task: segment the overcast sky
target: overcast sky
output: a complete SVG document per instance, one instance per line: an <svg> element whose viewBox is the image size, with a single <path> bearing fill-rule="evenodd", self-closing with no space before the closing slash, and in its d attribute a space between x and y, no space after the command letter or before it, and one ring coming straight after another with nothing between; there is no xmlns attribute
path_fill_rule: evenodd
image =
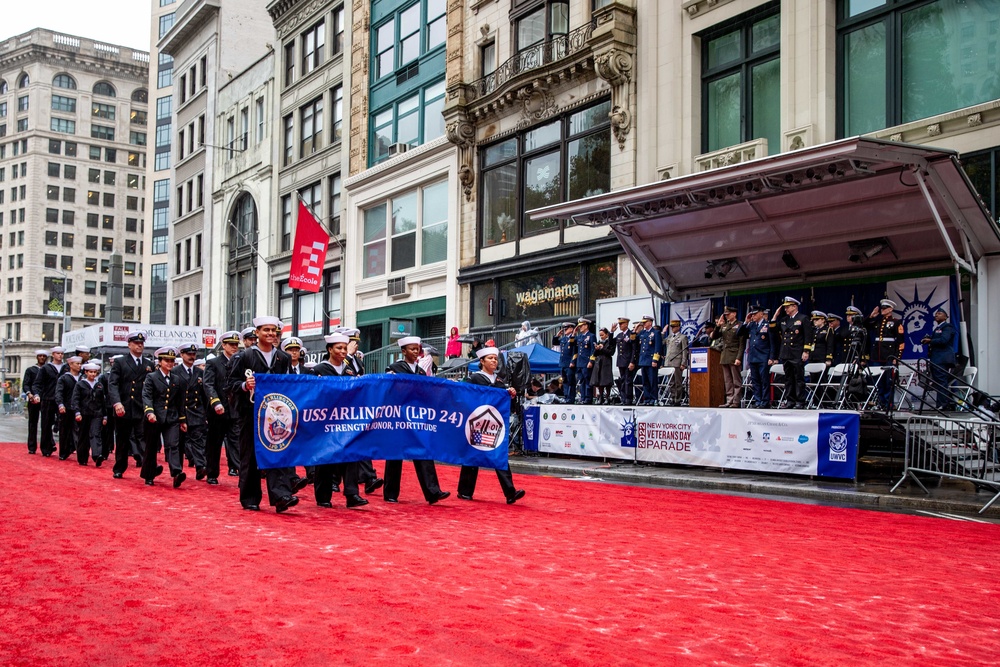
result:
<svg viewBox="0 0 1000 667"><path fill-rule="evenodd" d="M18 8L8 7L0 24L0 40L27 32L35 28L44 28L77 36L148 51L150 34L151 0L5 0Z"/></svg>

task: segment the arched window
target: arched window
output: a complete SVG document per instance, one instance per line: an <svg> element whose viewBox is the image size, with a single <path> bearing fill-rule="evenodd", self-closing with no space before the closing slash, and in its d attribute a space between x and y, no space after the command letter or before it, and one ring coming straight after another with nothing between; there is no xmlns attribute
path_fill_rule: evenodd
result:
<svg viewBox="0 0 1000 667"><path fill-rule="evenodd" d="M60 74L55 76L52 83L54 87L76 90L77 88L77 84L74 78L67 74Z"/></svg>
<svg viewBox="0 0 1000 667"><path fill-rule="evenodd" d="M26 72L19 77L17 87L22 89L28 86L30 82L30 78Z"/></svg>
<svg viewBox="0 0 1000 667"><path fill-rule="evenodd" d="M238 196L229 219L227 272L228 276L227 325L232 330L253 319L256 302L258 221L257 209L252 196L245 192Z"/></svg>
<svg viewBox="0 0 1000 667"><path fill-rule="evenodd" d="M0 94L4 94L8 92L8 85L6 81L2 79L0 79Z"/></svg>
<svg viewBox="0 0 1000 667"><path fill-rule="evenodd" d="M134 91L131 96L131 100L137 102L144 104L148 102L148 93L146 89L141 88Z"/></svg>
<svg viewBox="0 0 1000 667"><path fill-rule="evenodd" d="M102 81L95 84L93 88L93 93L96 95L100 95L110 97L116 97L116 92L114 88L109 82Z"/></svg>

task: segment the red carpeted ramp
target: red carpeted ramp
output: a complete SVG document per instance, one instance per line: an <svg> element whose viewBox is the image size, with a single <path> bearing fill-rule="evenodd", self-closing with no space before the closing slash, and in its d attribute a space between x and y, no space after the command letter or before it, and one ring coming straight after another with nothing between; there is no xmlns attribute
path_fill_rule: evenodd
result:
<svg viewBox="0 0 1000 667"><path fill-rule="evenodd" d="M529 495L515 506L505 505L494 476L484 470L474 503L452 497L433 507L422 502L412 467L406 465L400 504L386 505L378 495L362 510L317 509L307 488L298 507L282 515L241 511L234 478L223 477L216 488L190 480L176 491L167 482L145 488L134 469L115 481L107 464L101 469L26 454L23 444L0 445L0 506L0 665L471 665L475 667L554 665L988 665L1000 661L1000 588L996 562L999 526L716 495L533 477L515 478ZM458 469L439 466L442 487L454 491Z"/></svg>

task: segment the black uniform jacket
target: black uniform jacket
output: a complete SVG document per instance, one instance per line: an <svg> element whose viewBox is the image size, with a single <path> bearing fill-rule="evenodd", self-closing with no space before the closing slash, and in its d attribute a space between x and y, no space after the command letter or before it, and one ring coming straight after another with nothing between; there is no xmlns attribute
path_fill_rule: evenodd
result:
<svg viewBox="0 0 1000 667"><path fill-rule="evenodd" d="M24 393L33 393L33 388L34 382L41 367L36 364L27 368L24 373L21 386Z"/></svg>
<svg viewBox="0 0 1000 667"><path fill-rule="evenodd" d="M159 369L148 374L143 382L142 394L144 413L152 413L156 416L157 422L161 425L185 421L185 417L183 405L184 385L171 376L170 383Z"/></svg>
<svg viewBox="0 0 1000 667"><path fill-rule="evenodd" d="M190 376L184 364L177 364L171 372L172 382L176 381L183 392L183 408L187 423L194 426L207 424L207 399L204 387L204 373L200 367L192 367Z"/></svg>
<svg viewBox="0 0 1000 667"><path fill-rule="evenodd" d="M65 373L59 377L56 383L55 395L55 399L57 406L63 406L69 411L74 388L78 381L84 376L80 375L75 377L70 373Z"/></svg>
<svg viewBox="0 0 1000 667"><path fill-rule="evenodd" d="M638 364L639 347L637 339L637 335L630 330L616 332L614 337L615 343L615 352L617 355L616 365L620 368L626 368L631 364Z"/></svg>
<svg viewBox="0 0 1000 667"><path fill-rule="evenodd" d="M227 357L222 353L206 362L203 375L204 389L209 405L214 411L214 407L217 403L221 403L228 413L232 408L228 383L228 377L232 359Z"/></svg>
<svg viewBox="0 0 1000 667"><path fill-rule="evenodd" d="M312 374L319 376L358 376L348 357L345 361L343 372L339 372L332 364L327 361L319 362L312 370Z"/></svg>
<svg viewBox="0 0 1000 667"><path fill-rule="evenodd" d="M253 411L253 403L249 392L243 386L247 378L246 371L250 371L254 374L286 374L290 371L291 358L288 354L275 347L270 366L256 345L241 351L231 359L228 382L229 390L235 398L235 404L237 415L241 417L252 417Z"/></svg>
<svg viewBox="0 0 1000 667"><path fill-rule="evenodd" d="M69 409L72 413L87 417L103 417L106 407L106 396L105 385L99 376L92 387L84 377L79 381L74 388Z"/></svg>
<svg viewBox="0 0 1000 667"><path fill-rule="evenodd" d="M56 390L57 382L62 373L62 368L66 368L66 364L59 368L50 362L46 362L39 370L35 378L31 393L38 396L43 401L54 401L56 397Z"/></svg>
<svg viewBox="0 0 1000 667"><path fill-rule="evenodd" d="M108 386L108 391L112 405L120 403L124 406L125 412L124 418L131 419L138 419L143 417L143 399L142 395L145 376L155 370L153 360L142 356L137 366L131 354L126 354L113 361Z"/></svg>

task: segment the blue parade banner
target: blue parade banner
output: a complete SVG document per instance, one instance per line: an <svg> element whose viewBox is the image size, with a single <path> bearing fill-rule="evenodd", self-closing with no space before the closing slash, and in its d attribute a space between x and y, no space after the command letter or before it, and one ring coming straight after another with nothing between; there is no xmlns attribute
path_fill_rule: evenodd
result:
<svg viewBox="0 0 1000 667"><path fill-rule="evenodd" d="M254 400L256 456L261 469L341 463L370 459L427 459L462 465L507 469L508 433L510 399L506 390L428 377L383 374L351 377L288 375L261 375L257 377Z"/></svg>

